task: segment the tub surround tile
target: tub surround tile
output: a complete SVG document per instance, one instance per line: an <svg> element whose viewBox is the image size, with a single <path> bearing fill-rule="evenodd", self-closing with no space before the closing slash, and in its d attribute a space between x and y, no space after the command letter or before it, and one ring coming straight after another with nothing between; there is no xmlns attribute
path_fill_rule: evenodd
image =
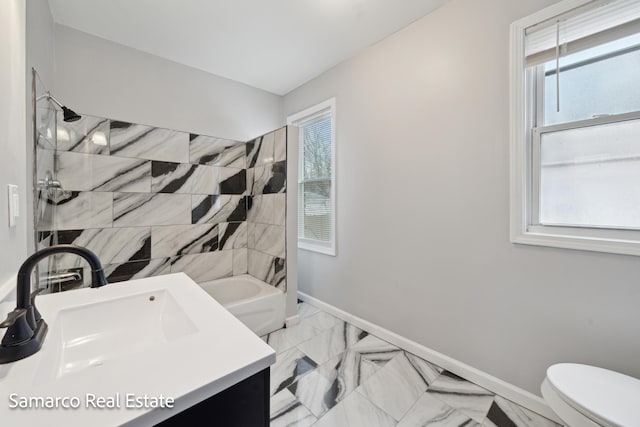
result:
<svg viewBox="0 0 640 427"><path fill-rule="evenodd" d="M56 109L51 103L44 99L42 99L37 102L35 123L38 136L37 141L37 147L55 150L56 148Z"/></svg>
<svg viewBox="0 0 640 427"><path fill-rule="evenodd" d="M61 151L57 155L57 179L62 182L65 189L74 191L149 192L151 188L151 162L144 160Z"/></svg>
<svg viewBox="0 0 640 427"><path fill-rule="evenodd" d="M246 168L248 169L256 167L258 156L262 143L262 136L251 141L247 142L245 146L246 152Z"/></svg>
<svg viewBox="0 0 640 427"><path fill-rule="evenodd" d="M351 427L356 426L379 427L392 427L396 425L396 421L362 395L356 392L354 392L333 408L316 423L313 427Z"/></svg>
<svg viewBox="0 0 640 427"><path fill-rule="evenodd" d="M294 347L278 355L275 365L271 365L270 390L270 395L272 396L288 387L302 377L315 369L317 365L314 361L298 349Z"/></svg>
<svg viewBox="0 0 640 427"><path fill-rule="evenodd" d="M238 249L247 248L247 222L233 222L231 223L219 223L219 244L220 250Z"/></svg>
<svg viewBox="0 0 640 427"><path fill-rule="evenodd" d="M346 323L341 326L335 327L331 329L323 331L313 338L298 345L298 348L314 360L316 363L323 364L348 349L362 339L367 336L366 332L352 325ZM306 326L318 330L311 324Z"/></svg>
<svg viewBox="0 0 640 427"><path fill-rule="evenodd" d="M213 166L186 164L152 161L152 179L151 192L170 193L198 194L209 195L219 194L219 169Z"/></svg>
<svg viewBox="0 0 640 427"><path fill-rule="evenodd" d="M114 227L138 226L170 225L191 224L191 213L190 208L191 196L184 194L139 193L113 193L113 221Z"/></svg>
<svg viewBox="0 0 640 427"><path fill-rule="evenodd" d="M248 274L247 261L248 256L246 248L242 249L233 249L233 275L235 276L244 274Z"/></svg>
<svg viewBox="0 0 640 427"><path fill-rule="evenodd" d="M440 400L425 392L418 400L398 424L398 427L433 426L452 427L461 427L459 426L471 427L482 426L461 412L457 411Z"/></svg>
<svg viewBox="0 0 640 427"><path fill-rule="evenodd" d="M171 273L183 272L198 283L233 276L233 251L216 251L202 254L187 255L172 259L171 264Z"/></svg>
<svg viewBox="0 0 640 427"><path fill-rule="evenodd" d="M468 416L477 422L482 423L484 420L494 400L494 394L487 390L456 375L445 370L430 386L427 393L441 400L445 403Z"/></svg>
<svg viewBox="0 0 640 427"><path fill-rule="evenodd" d="M248 271L250 275L266 283L272 284L275 276L275 257L255 250L249 249L248 254ZM251 236L251 228L249 223L248 231L249 233L249 239Z"/></svg>
<svg viewBox="0 0 640 427"><path fill-rule="evenodd" d="M113 198L112 193L106 192L79 192L75 191L69 192L55 191L51 199L47 199L46 204L55 205L56 212L55 217L55 224L46 221L46 218L41 218L40 229L54 229L63 230L93 228L104 228L112 226L113 218Z"/></svg>
<svg viewBox="0 0 640 427"><path fill-rule="evenodd" d="M252 194L267 194L284 193L286 189L286 161L282 161L276 163L254 168L253 187Z"/></svg>
<svg viewBox="0 0 640 427"><path fill-rule="evenodd" d="M287 292L286 275L287 272L286 267L286 260L281 258L274 258L274 276L271 283L272 285L286 293Z"/></svg>
<svg viewBox="0 0 640 427"><path fill-rule="evenodd" d="M314 424L317 420L306 407L299 402L286 388L272 397L270 401L270 427L309 427Z"/></svg>
<svg viewBox="0 0 640 427"><path fill-rule="evenodd" d="M189 134L182 132L117 121L110 121L110 154L125 157L132 157L152 160L169 161L184 163L189 163Z"/></svg>
<svg viewBox="0 0 640 427"><path fill-rule="evenodd" d="M252 230L254 235L251 242L256 250L266 253L275 257L284 258L285 256L286 241L285 236L285 228L286 227L266 224L255 224Z"/></svg>
<svg viewBox="0 0 640 427"><path fill-rule="evenodd" d="M246 172L244 169L226 168L220 168L220 194L227 194L244 195L246 191Z"/></svg>
<svg viewBox="0 0 640 427"><path fill-rule="evenodd" d="M274 204L275 200L271 195L256 195L256 196L247 196L247 220L254 223L269 224L275 224L274 220L275 210Z"/></svg>
<svg viewBox="0 0 640 427"><path fill-rule="evenodd" d="M287 126L279 129L274 132L274 162L277 162L286 160L287 144Z"/></svg>
<svg viewBox="0 0 640 427"><path fill-rule="evenodd" d="M190 134L189 138L190 162L193 163L219 166L239 168L245 168L245 146L242 142L194 134Z"/></svg>
<svg viewBox="0 0 640 427"><path fill-rule="evenodd" d="M151 229L147 227L129 227L127 228L104 228L77 230L66 230L55 232L58 244L72 244L84 247L99 255L100 259L103 265L150 259L151 255ZM81 258L74 255L63 254L56 256L56 260L61 268L73 268L85 265L85 261ZM53 234L49 234L45 248L54 244L51 240L54 236Z"/></svg>
<svg viewBox="0 0 640 427"><path fill-rule="evenodd" d="M118 282L161 275L168 274L170 273L170 258L162 258L160 259L154 259L107 265L104 268L105 274L109 283L113 283Z"/></svg>
<svg viewBox="0 0 640 427"><path fill-rule="evenodd" d="M407 352L402 352L396 356L360 386L357 390L396 420L400 420L440 374L441 369Z"/></svg>
<svg viewBox="0 0 640 427"><path fill-rule="evenodd" d="M246 169L246 186L247 184L246 195L249 196L255 194L254 191L254 169Z"/></svg>
<svg viewBox="0 0 640 427"><path fill-rule="evenodd" d="M268 194L261 197L272 200L273 220L272 224L284 226L286 223L286 194Z"/></svg>
<svg viewBox="0 0 640 427"><path fill-rule="evenodd" d="M191 201L191 220L193 224L200 223L242 222L246 220L246 205L244 196L224 195L203 196L193 195Z"/></svg>
<svg viewBox="0 0 640 427"><path fill-rule="evenodd" d="M501 427L505 426L522 427L561 427L552 421L500 396L496 396L489 410L483 426L492 427Z"/></svg>
<svg viewBox="0 0 640 427"><path fill-rule="evenodd" d="M275 135L274 131L264 135L261 140L259 149L257 153L255 166L259 166L269 164L274 162L274 149Z"/></svg>
<svg viewBox="0 0 640 427"><path fill-rule="evenodd" d="M151 251L153 258L169 257L210 252L218 250L219 232L217 224L203 224L199 225L156 226L151 229Z"/></svg>
<svg viewBox="0 0 640 427"><path fill-rule="evenodd" d="M57 123L57 150L64 151L92 154L98 154L109 155L110 120L103 118L83 115L81 119L75 122L64 122L60 116Z"/></svg>

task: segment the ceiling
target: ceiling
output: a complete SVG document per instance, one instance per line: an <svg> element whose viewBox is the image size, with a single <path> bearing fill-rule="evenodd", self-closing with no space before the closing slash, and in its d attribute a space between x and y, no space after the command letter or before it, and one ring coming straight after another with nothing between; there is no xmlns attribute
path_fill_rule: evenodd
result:
<svg viewBox="0 0 640 427"><path fill-rule="evenodd" d="M192 67L256 87L279 95L283 95L371 45L422 17L443 4L445 0L172 0L49 0L54 18L57 23Z"/></svg>

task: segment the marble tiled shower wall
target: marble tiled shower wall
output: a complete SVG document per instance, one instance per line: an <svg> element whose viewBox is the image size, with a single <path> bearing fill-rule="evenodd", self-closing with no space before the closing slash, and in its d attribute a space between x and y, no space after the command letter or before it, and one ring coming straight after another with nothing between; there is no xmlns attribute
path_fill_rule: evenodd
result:
<svg viewBox="0 0 640 427"><path fill-rule="evenodd" d="M55 206L55 215L44 217L37 224L40 247L71 242L92 249L102 260L109 282L114 282L182 271L198 282L249 273L273 285L286 286L283 275L285 251L277 251L264 243L256 247L253 231L250 237L247 217L259 209L262 217L275 218L261 210L263 194L283 197L285 189L284 180L277 186L286 170L286 132L284 128L247 143L88 116L72 124L57 120L56 178L65 189L51 192L46 204ZM58 270L87 267L82 260L73 256L62 255L56 259ZM49 155L50 147L38 147L38 157ZM260 168L259 181L254 182L254 173L248 173L248 166L252 172ZM258 263L249 262L254 251L262 256L254 256ZM271 206L281 205L274 200ZM276 133L280 141L275 145Z"/></svg>

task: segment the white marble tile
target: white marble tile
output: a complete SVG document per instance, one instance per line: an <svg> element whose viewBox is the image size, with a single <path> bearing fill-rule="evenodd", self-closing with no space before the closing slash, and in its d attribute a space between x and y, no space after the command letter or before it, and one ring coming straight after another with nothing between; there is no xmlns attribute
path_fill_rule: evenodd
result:
<svg viewBox="0 0 640 427"><path fill-rule="evenodd" d="M197 165L175 163L171 162L152 161L152 166L151 191L155 193L173 193L190 194L192 181L191 178L195 173Z"/></svg>
<svg viewBox="0 0 640 427"><path fill-rule="evenodd" d="M297 345L297 347L312 358L316 363L323 364L333 357L338 355L352 346L366 336L366 333L350 324L343 324L345 325L335 327L331 329L323 331L313 338ZM319 330L305 322L301 322L300 326L307 326Z"/></svg>
<svg viewBox="0 0 640 427"><path fill-rule="evenodd" d="M113 207L114 227L137 226L172 225L185 225L191 223L191 213L190 206L191 196L184 194L163 194L159 193L155 194L143 193L113 193Z"/></svg>
<svg viewBox="0 0 640 427"><path fill-rule="evenodd" d="M317 417L320 418L328 411L336 405L344 397L336 395L337 390L333 388L333 384L330 380L314 371L313 371L288 387L288 390L306 407Z"/></svg>
<svg viewBox="0 0 640 427"><path fill-rule="evenodd" d="M84 115L80 120L73 122L63 122L61 113L57 123L57 149L60 151L70 151L91 154L109 154L109 147L110 121L104 118Z"/></svg>
<svg viewBox="0 0 640 427"><path fill-rule="evenodd" d="M36 126L36 131L38 135L37 140L37 147L55 150L56 148L56 136L55 132L57 111L51 101L44 99L37 101L35 122Z"/></svg>
<svg viewBox="0 0 640 427"><path fill-rule="evenodd" d="M200 194L211 195L220 193L220 168L213 166L199 165L196 169L191 179L191 194Z"/></svg>
<svg viewBox="0 0 640 427"><path fill-rule="evenodd" d="M226 195L192 195L191 202L191 221L193 224L210 223L235 222L246 221L246 213L245 200L244 196Z"/></svg>
<svg viewBox="0 0 640 427"><path fill-rule="evenodd" d="M111 121L110 126L110 154L119 156L182 163L189 163L189 134L172 130L152 127L116 121Z"/></svg>
<svg viewBox="0 0 640 427"><path fill-rule="evenodd" d="M254 168L253 179L253 187L252 194L267 194L286 193L286 162L284 161L274 163Z"/></svg>
<svg viewBox="0 0 640 427"><path fill-rule="evenodd" d="M318 420L313 416L308 409L297 400L286 388L271 398L270 405L270 427L309 427Z"/></svg>
<svg viewBox="0 0 640 427"><path fill-rule="evenodd" d="M224 194L245 195L247 190L246 177L246 170L226 167L219 167L219 190L220 194Z"/></svg>
<svg viewBox="0 0 640 427"><path fill-rule="evenodd" d="M254 244L254 249L276 257L283 258L285 257L286 243L286 231L284 226L280 226L267 224L256 224L253 228L253 235L252 240Z"/></svg>
<svg viewBox="0 0 640 427"><path fill-rule="evenodd" d="M357 426L376 427L391 427L396 425L395 420L381 410L359 393L353 392L346 398L332 409L317 422L313 427L353 427Z"/></svg>
<svg viewBox="0 0 640 427"><path fill-rule="evenodd" d="M278 225L286 225L286 194L267 194L262 197L272 199L273 217L273 224Z"/></svg>
<svg viewBox="0 0 640 427"><path fill-rule="evenodd" d="M315 362L305 354L298 349L294 347L277 355L276 363L270 366L270 395L273 395L288 387L296 381L313 371L318 366Z"/></svg>
<svg viewBox="0 0 640 427"><path fill-rule="evenodd" d="M250 196L255 194L254 191L254 169L252 168L250 169L246 169L246 186L247 184L246 195Z"/></svg>
<svg viewBox="0 0 640 427"><path fill-rule="evenodd" d="M247 222L234 222L232 223L222 223L218 224L219 228L219 250L241 249L247 247Z"/></svg>
<svg viewBox="0 0 640 427"><path fill-rule="evenodd" d="M287 148L287 127L283 127L275 131L274 142L274 161L276 162L286 160Z"/></svg>
<svg viewBox="0 0 640 427"><path fill-rule="evenodd" d="M345 324L345 322L338 318L332 315L322 311L315 314L301 319L300 321L308 324L317 329L322 331L330 329L337 327L343 327Z"/></svg>
<svg viewBox="0 0 640 427"><path fill-rule="evenodd" d="M170 273L170 258L161 258L159 259L144 260L117 264L111 264L104 267L105 274L109 283L136 279L161 275ZM85 278L88 274L85 271Z"/></svg>
<svg viewBox="0 0 640 427"><path fill-rule="evenodd" d="M398 424L398 427L434 426L447 427L470 427L481 426L463 413L455 410L440 400L426 393L424 393Z"/></svg>
<svg viewBox="0 0 640 427"><path fill-rule="evenodd" d="M154 226L151 230L151 250L152 258L172 257L182 255L202 253L214 251L218 249L218 225L214 224L201 224L199 225L186 225Z"/></svg>
<svg viewBox="0 0 640 427"><path fill-rule="evenodd" d="M59 231L57 237L57 244L72 244L84 247L97 254L103 265L147 259L151 258L151 229L147 227L128 227L126 228L102 228ZM85 261L79 256L63 254L56 257L57 265L61 268L73 268L85 265Z"/></svg>
<svg viewBox="0 0 640 427"><path fill-rule="evenodd" d="M250 206L247 207L247 220L254 223L270 224L274 224L275 217L274 202L273 195L258 195L250 197Z"/></svg>
<svg viewBox="0 0 640 427"><path fill-rule="evenodd" d="M428 371L427 363L416 363L415 357L411 358L408 353L402 352L396 356L360 386L357 390L390 415L396 420L400 420L417 400L427 389L429 385L429 376L425 376L424 372ZM433 372L437 371L434 365ZM435 377L437 373L430 376Z"/></svg>
<svg viewBox="0 0 640 427"><path fill-rule="evenodd" d="M54 216L55 227L59 230L94 228L107 228L112 226L113 216L113 193L107 192L57 192L55 198L56 207L56 212ZM41 229L51 229L52 224L41 223Z"/></svg>
<svg viewBox="0 0 640 427"><path fill-rule="evenodd" d="M311 339L320 333L314 328L307 325L298 324L294 326L280 329L266 336L265 342L271 346L277 353L281 353L303 342ZM318 363L315 359L314 362Z"/></svg>
<svg viewBox="0 0 640 427"><path fill-rule="evenodd" d="M271 284L275 276L275 257L255 250L249 249L248 254L248 271L250 275L266 283Z"/></svg>
<svg viewBox="0 0 640 427"><path fill-rule="evenodd" d="M242 249L233 249L233 276L239 275L246 274L248 273L248 266L247 268L248 258L247 249L246 248Z"/></svg>
<svg viewBox="0 0 640 427"><path fill-rule="evenodd" d="M500 396L496 396L493 403L490 408L486 418L482 426L491 427L501 427L505 426L526 427L559 427L559 425L552 421L532 411L506 399Z"/></svg>
<svg viewBox="0 0 640 427"><path fill-rule="evenodd" d="M487 390L445 370L429 387L427 392L431 395L441 400L450 406L462 412L477 422L482 423L484 420L494 399L494 394Z"/></svg>
<svg viewBox="0 0 640 427"><path fill-rule="evenodd" d="M230 140L202 135L190 134L190 162L194 163L228 167L245 168L246 149L244 143L237 141Z"/></svg>
<svg viewBox="0 0 640 427"><path fill-rule="evenodd" d="M87 154L61 151L57 153L57 178L62 184L65 190L80 191L147 192L151 192L151 165L149 161L144 160L101 155Z"/></svg>
<svg viewBox="0 0 640 427"><path fill-rule="evenodd" d="M269 164L274 162L274 152L275 132L270 132L262 137L261 145L257 157L256 162L256 166L264 165Z"/></svg>
<svg viewBox="0 0 640 427"><path fill-rule="evenodd" d="M307 317L317 313L321 310L310 304L305 302L301 302L302 303L298 303L297 309L298 311L298 315L302 321L306 316Z"/></svg>
<svg viewBox="0 0 640 427"><path fill-rule="evenodd" d="M183 272L195 281L199 283L217 279L225 277L229 277L233 275L233 251L217 251L206 253L182 256L176 259L172 260L171 273Z"/></svg>

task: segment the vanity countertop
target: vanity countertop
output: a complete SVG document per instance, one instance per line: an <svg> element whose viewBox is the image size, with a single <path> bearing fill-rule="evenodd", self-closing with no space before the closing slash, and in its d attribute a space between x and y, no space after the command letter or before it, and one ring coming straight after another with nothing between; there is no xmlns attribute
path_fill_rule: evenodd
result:
<svg viewBox="0 0 640 427"><path fill-rule="evenodd" d="M0 366L0 418L2 425L38 426L53 425L76 426L152 425L196 404L265 369L275 362L275 351L265 343L183 273L173 274L112 284L99 288L89 288L37 297L36 305L50 328L41 351L22 360ZM153 408L155 403L168 402L167 398L175 398L174 409ZM36 409L32 405L42 405L45 400L57 409ZM10 408L25 403L28 398L31 408ZM80 405L76 408L64 409L65 401L67 406ZM120 407L95 407L116 404Z"/></svg>

